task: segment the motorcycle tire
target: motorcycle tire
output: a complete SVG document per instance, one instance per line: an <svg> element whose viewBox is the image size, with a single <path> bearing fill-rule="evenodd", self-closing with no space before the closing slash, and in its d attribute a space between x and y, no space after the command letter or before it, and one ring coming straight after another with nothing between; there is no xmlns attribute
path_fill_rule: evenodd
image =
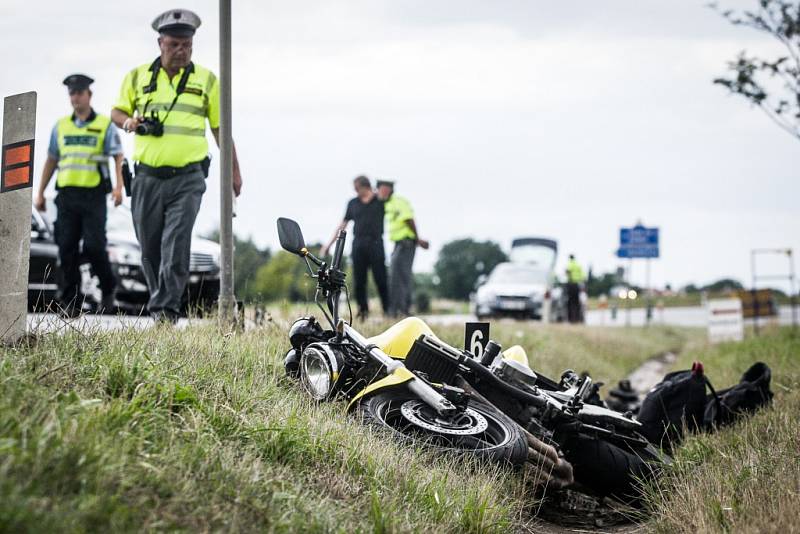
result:
<svg viewBox="0 0 800 534"><path fill-rule="evenodd" d="M568 440L562 447L566 458L572 465L576 483L588 489L599 496L609 496L630 505L639 506L642 496L641 485L643 481L653 478L664 464L664 456L651 444L644 448L625 448L596 437L581 434Z"/></svg>
<svg viewBox="0 0 800 534"><path fill-rule="evenodd" d="M394 390L375 394L362 401L357 408L365 423L389 430L399 439L443 451L472 454L489 461L518 468L524 464L528 456L527 440L516 423L490 405L470 399L467 411L458 418L456 424L449 425L434 416L435 412L421 400L407 391Z"/></svg>

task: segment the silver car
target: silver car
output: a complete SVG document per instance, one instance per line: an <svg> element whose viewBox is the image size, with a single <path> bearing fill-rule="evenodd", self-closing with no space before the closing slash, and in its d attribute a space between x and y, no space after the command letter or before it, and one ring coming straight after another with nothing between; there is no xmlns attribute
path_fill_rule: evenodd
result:
<svg viewBox="0 0 800 534"><path fill-rule="evenodd" d="M511 317L541 319L545 310L545 297L549 298L550 282L550 271L526 264L507 262L497 265L490 274L477 289L474 300L474 313L479 318L507 316Z"/></svg>
<svg viewBox="0 0 800 534"><path fill-rule="evenodd" d="M565 294L554 271L557 257L558 246L556 240L540 237L514 238L510 254L510 262L498 264L489 276L479 278L477 290L473 298L473 311L478 318L509 316L518 318L547 319L552 322L560 322L566 318Z"/></svg>

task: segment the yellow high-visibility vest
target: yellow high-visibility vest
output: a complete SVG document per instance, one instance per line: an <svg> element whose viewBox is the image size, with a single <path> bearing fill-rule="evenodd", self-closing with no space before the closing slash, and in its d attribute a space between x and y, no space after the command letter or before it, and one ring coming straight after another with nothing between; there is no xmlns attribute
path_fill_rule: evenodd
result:
<svg viewBox="0 0 800 534"><path fill-rule="evenodd" d="M390 240L394 242L400 241L406 239L418 239L413 230L408 226L407 221L412 220L414 216L413 211L409 202L404 198L394 194L384 203L385 220L388 226L388 232Z"/></svg>
<svg viewBox="0 0 800 534"><path fill-rule="evenodd" d="M568 282L575 283L579 283L583 282L585 277L582 269L580 265L577 261L573 260L569 260L567 266Z"/></svg>
<svg viewBox="0 0 800 534"><path fill-rule="evenodd" d="M205 125L207 117L211 128L219 128L219 85L217 77L209 70L194 63L184 90L177 99L168 115L167 111L175 99L178 85L185 69L180 70L171 81L163 66L157 73L155 90L150 91L153 64L144 64L130 71L123 81L119 99L114 107L132 116L136 114L149 118L154 111L164 124L164 136L135 135L133 159L153 167L171 166L180 167L203 160L208 154Z"/></svg>
<svg viewBox="0 0 800 534"><path fill-rule="evenodd" d="M107 130L110 124L110 118L102 115L95 115L94 119L80 127L75 124L72 116L65 116L57 122L57 140L59 152L58 171L56 184L58 188L67 187L75 187L94 188L100 184L101 176L98 165L107 165L108 155L104 154L104 142Z"/></svg>

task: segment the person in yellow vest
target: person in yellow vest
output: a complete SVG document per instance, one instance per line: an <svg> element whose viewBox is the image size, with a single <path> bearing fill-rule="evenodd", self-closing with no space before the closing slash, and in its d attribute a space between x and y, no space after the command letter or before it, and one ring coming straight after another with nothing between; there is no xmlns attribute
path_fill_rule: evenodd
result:
<svg viewBox="0 0 800 534"><path fill-rule="evenodd" d="M189 277L191 235L205 189L209 163L206 120L218 144L220 113L220 87L216 76L209 70L191 61L194 33L201 23L199 16L187 9L171 9L155 18L151 26L158 32L159 57L130 71L123 81L119 98L111 113L112 120L125 131L135 134L134 145L135 176L132 182L132 206L134 225L141 248L143 269L150 294L148 310L155 319L174 323L180 314L182 297ZM242 183L238 160L234 148L233 167L233 190L237 197L240 192Z"/></svg>
<svg viewBox="0 0 800 534"><path fill-rule="evenodd" d="M413 263L417 246L427 249L430 245L427 241L419 238L412 208L409 202L404 198L394 193L394 182L386 180L377 180L378 197L384 202L385 221L388 227L389 238L395 245L391 255L389 277L389 292L390 316L409 316L411 307L413 288Z"/></svg>
<svg viewBox="0 0 800 534"><path fill-rule="evenodd" d="M569 323L577 323L583 321L580 298L580 288L585 279L585 275L581 266L575 259L574 255L570 254L566 269L567 285L567 315Z"/></svg>
<svg viewBox="0 0 800 534"><path fill-rule="evenodd" d="M109 262L105 229L107 212L106 194L111 192L116 207L122 202L123 179L121 170L123 154L118 132L107 116L97 114L91 107L92 92L89 88L94 79L82 74L72 74L62 81L67 86L73 110L72 114L59 120L52 130L48 152L34 204L39 211L45 211L46 203L44 193L57 167L58 170L56 183L57 195L55 201L57 212L54 231L59 257L60 272L58 276L60 309L62 314L74 317L80 313L83 303L80 287L81 239L83 242L82 253L89 261L98 278L102 296L98 311L112 312L115 308L115 293L116 281ZM113 156L115 161L116 183L112 189L107 159Z"/></svg>

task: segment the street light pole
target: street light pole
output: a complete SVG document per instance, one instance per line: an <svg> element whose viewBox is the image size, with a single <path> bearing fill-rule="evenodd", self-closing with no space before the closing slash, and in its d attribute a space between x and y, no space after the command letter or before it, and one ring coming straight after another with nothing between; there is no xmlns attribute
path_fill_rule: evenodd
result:
<svg viewBox="0 0 800 534"><path fill-rule="evenodd" d="M233 194L232 189L233 155L231 99L231 0L220 0L219 6L220 20L220 121L219 137L220 157L220 196L221 200L220 215L221 268L219 306L219 319L223 327L232 327L235 320L235 306L233 282L233 249L232 212Z"/></svg>

